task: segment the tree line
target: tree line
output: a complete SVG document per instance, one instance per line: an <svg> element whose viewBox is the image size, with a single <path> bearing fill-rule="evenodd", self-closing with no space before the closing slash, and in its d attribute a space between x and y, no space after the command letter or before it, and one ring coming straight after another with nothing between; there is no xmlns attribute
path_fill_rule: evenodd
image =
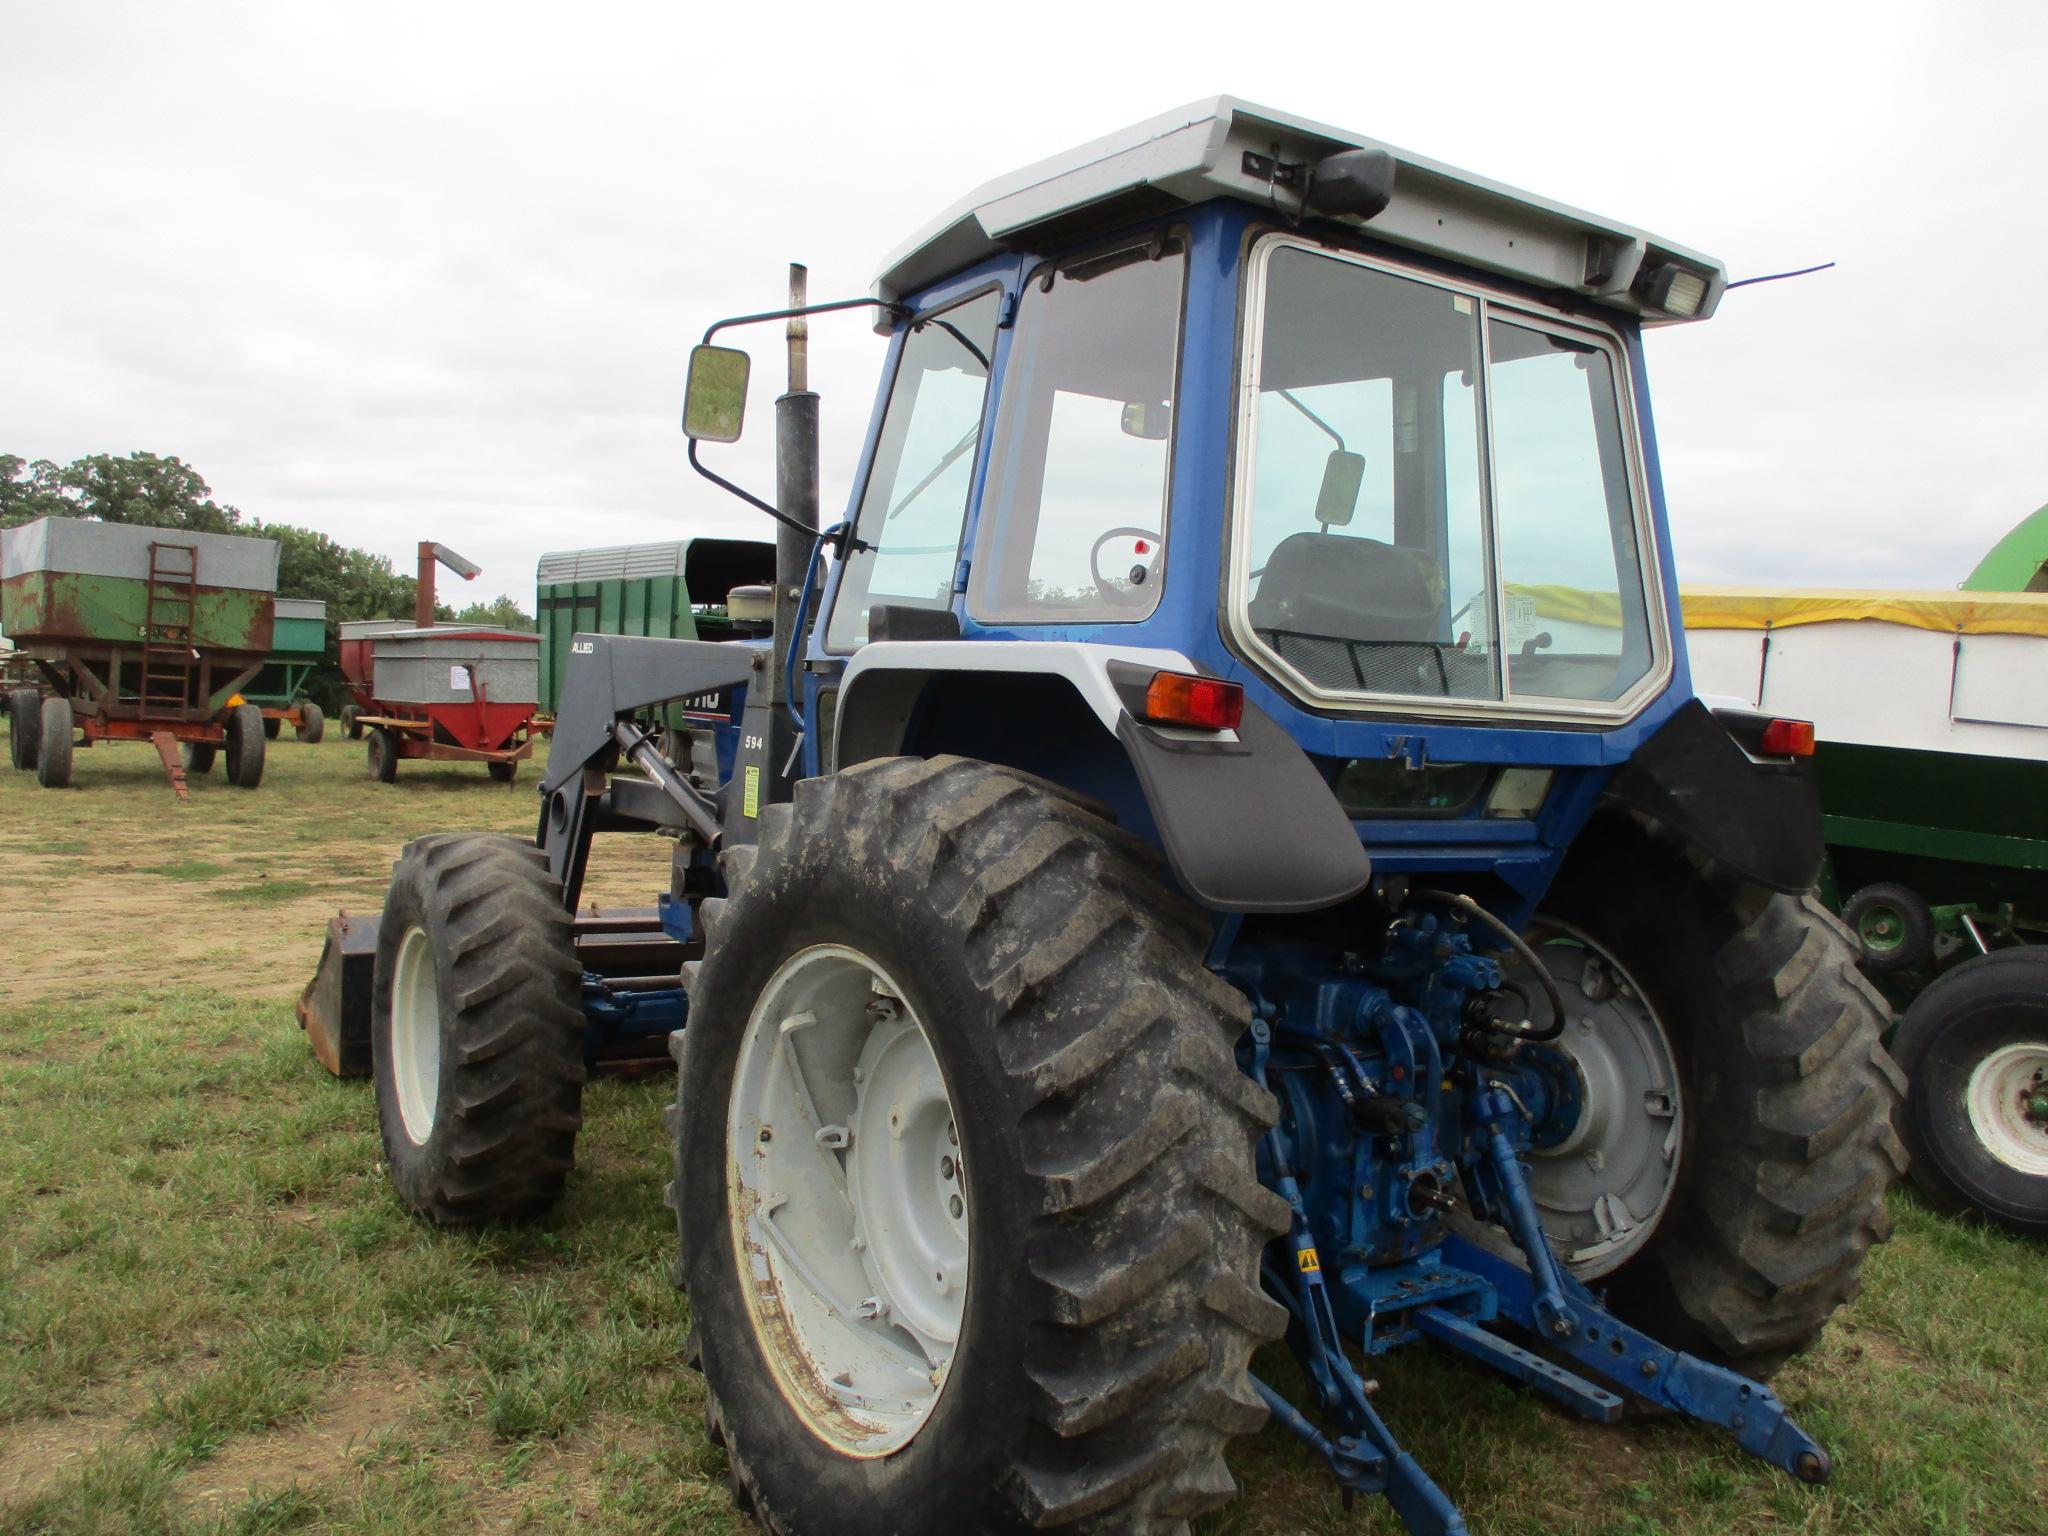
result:
<svg viewBox="0 0 2048 1536"><path fill-rule="evenodd" d="M388 557L346 546L315 530L246 516L236 507L218 501L199 472L176 457L138 451L124 456L95 453L62 465L0 452L0 528L14 527L50 515L182 530L267 538L279 544L279 596L324 600L330 625L327 664L317 670L306 691L326 709L337 710L343 700L333 624L358 619L409 618L414 609L416 578L396 569ZM512 596L504 595L458 609L437 602L437 618L446 622L483 623L531 631L535 623Z"/></svg>

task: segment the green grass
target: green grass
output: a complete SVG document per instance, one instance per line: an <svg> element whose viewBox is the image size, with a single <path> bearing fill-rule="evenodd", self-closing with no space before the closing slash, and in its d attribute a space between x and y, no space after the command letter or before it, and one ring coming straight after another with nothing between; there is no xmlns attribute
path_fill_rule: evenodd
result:
<svg viewBox="0 0 2048 1536"><path fill-rule="evenodd" d="M220 899L245 905L272 905L295 900L316 889L315 882L292 879L270 879L266 876L252 883L221 890L215 893Z"/></svg>
<svg viewBox="0 0 2048 1536"><path fill-rule="evenodd" d="M180 811L160 778L98 751L81 756L80 789L47 795L20 776L0 776L0 853L39 882L38 907L0 906L0 950L41 990L0 1005L0 1536L273 1533L737 1533L721 1455L703 1438L698 1380L678 1362L687 1313L666 1279L674 1233L663 1205L662 1082L599 1080L589 1087L578 1171L559 1210L529 1227L448 1234L406 1217L389 1195L369 1086L328 1079L307 1053L289 999L311 967L326 902L369 907L402 840L436 826L522 826L532 803L464 770L370 785L350 745L275 746L270 781L252 796L213 783ZM1898 1235L1869 1262L1865 1294L1778 1386L1836 1458L1834 1485L1811 1492L1735 1452L1724 1437L1671 1421L1585 1428L1495 1377L1421 1347L1375 1362L1380 1409L1484 1536L1684 1536L1763 1531L1825 1536L2048 1532L2048 1252L1932 1215L1904 1192L1893 1197ZM1371 1500L1346 1513L1318 1465L1290 1438L1269 1429L1235 1453L1243 1496L1196 1527L1198 1536L1395 1535L1399 1522ZM1299 1397L1301 1381L1283 1350L1258 1367ZM188 868L199 862L220 872L123 883L123 873ZM199 947L186 971L162 956L188 930ZM81 855L37 839L83 826ZM620 889L653 889L654 877L618 865ZM106 903L119 897L131 928L109 931Z"/></svg>
<svg viewBox="0 0 2048 1536"><path fill-rule="evenodd" d="M210 881L232 873L230 866L203 860L185 859L159 865L141 867L137 872L179 881Z"/></svg>

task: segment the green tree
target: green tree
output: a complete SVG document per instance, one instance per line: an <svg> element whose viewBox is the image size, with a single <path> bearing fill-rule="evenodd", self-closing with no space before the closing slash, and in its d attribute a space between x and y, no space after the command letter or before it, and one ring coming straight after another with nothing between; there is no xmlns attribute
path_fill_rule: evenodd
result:
<svg viewBox="0 0 2048 1536"><path fill-rule="evenodd" d="M14 526L43 516L66 515L111 522L220 533L236 533L241 515L235 507L218 503L200 473L179 459L141 451L122 457L106 454L87 455L61 468L48 459L29 462L15 455L0 455L0 526Z"/></svg>
<svg viewBox="0 0 2048 1536"><path fill-rule="evenodd" d="M522 632L533 632L537 627L533 618L524 611L511 595L502 594L492 601L472 603L458 611L450 612L443 607L437 609L437 616L458 623L486 625Z"/></svg>
<svg viewBox="0 0 2048 1536"><path fill-rule="evenodd" d="M50 515L70 515L73 509L61 493L58 481L61 471L57 465L47 460L29 461L17 455L0 453L0 528L13 527Z"/></svg>

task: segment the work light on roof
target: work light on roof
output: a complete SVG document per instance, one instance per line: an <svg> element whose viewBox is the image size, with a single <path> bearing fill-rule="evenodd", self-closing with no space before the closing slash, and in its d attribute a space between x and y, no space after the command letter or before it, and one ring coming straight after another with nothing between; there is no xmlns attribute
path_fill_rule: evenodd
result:
<svg viewBox="0 0 2048 1536"><path fill-rule="evenodd" d="M1671 315L1687 319L1698 313L1708 290L1707 275L1674 262L1667 262L1651 269L1644 282L1645 295L1651 304Z"/></svg>

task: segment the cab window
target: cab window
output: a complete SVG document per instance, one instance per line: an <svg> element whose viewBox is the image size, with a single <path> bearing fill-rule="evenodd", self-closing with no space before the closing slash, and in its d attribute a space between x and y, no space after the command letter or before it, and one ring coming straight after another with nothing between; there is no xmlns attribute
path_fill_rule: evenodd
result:
<svg viewBox="0 0 2048 1536"><path fill-rule="evenodd" d="M983 623L1134 622L1155 608L1161 581L1185 256L1179 243L1156 240L1044 270L1026 288L1011 348L992 450L988 488L970 569L969 612Z"/></svg>
<svg viewBox="0 0 2048 1536"><path fill-rule="evenodd" d="M1265 261L1254 358L1257 384L1238 442L1245 468L1237 543L1237 621L1257 648L1319 693L1482 701L1527 698L1600 704L1623 699L1656 663L1614 349L1589 330L1548 322L1480 294L1292 244L1278 244Z"/></svg>

